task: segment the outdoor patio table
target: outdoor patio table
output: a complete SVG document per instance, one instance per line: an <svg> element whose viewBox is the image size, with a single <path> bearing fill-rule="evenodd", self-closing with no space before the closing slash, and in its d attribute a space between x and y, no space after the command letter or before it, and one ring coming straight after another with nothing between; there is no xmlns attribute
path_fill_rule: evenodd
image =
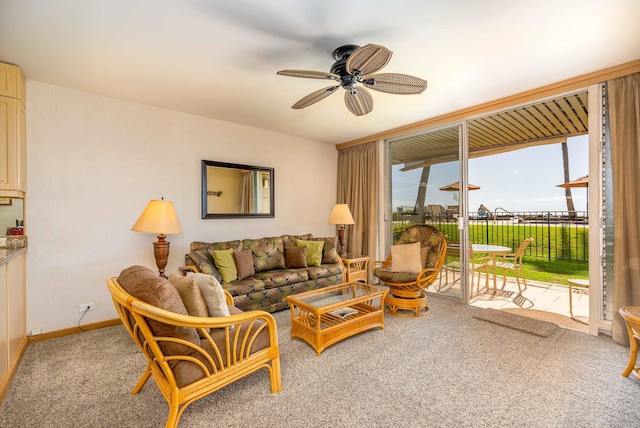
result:
<svg viewBox="0 0 640 428"><path fill-rule="evenodd" d="M484 244L477 244L473 243L472 248L474 253L486 254L492 256L493 266L493 275L494 291L498 290L497 289L496 267L497 255L503 255L508 254L512 252L512 248L504 246Z"/></svg>

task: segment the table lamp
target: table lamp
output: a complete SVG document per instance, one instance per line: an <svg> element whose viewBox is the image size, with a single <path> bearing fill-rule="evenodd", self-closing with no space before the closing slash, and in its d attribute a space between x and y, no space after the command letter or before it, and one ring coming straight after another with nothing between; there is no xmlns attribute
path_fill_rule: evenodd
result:
<svg viewBox="0 0 640 428"><path fill-rule="evenodd" d="M332 224L339 225L338 232L338 237L340 245L340 257L345 258L346 256L345 229L347 224L355 224L354 220L347 204L336 204L332 211L329 219L329 223Z"/></svg>
<svg viewBox="0 0 640 428"><path fill-rule="evenodd" d="M167 234L181 234L182 230L177 217L173 203L167 201L161 200L151 200L132 228L131 230L141 232L157 234L158 241L154 242L154 254L160 277L168 278L164 273L168 258L169 252L170 242L165 239Z"/></svg>

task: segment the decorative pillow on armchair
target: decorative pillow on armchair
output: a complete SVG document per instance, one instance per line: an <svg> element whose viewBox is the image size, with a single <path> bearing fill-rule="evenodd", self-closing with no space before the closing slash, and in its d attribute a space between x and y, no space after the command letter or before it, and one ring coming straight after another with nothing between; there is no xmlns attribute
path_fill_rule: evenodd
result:
<svg viewBox="0 0 640 428"><path fill-rule="evenodd" d="M420 241L412 244L396 244L391 247L391 270L397 272L407 272L418 273L423 269L421 253L421 246Z"/></svg>
<svg viewBox="0 0 640 428"><path fill-rule="evenodd" d="M224 291L221 285L213 276L205 274L189 272L187 274L187 278L193 278L199 288L206 303L208 314L209 316L214 317L228 316L230 315Z"/></svg>

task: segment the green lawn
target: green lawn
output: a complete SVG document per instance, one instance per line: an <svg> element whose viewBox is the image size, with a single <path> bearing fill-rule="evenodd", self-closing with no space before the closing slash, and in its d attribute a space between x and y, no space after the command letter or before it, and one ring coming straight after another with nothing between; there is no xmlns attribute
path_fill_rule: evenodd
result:
<svg viewBox="0 0 640 428"><path fill-rule="evenodd" d="M489 244L510 246L514 247L526 237L532 236L536 239L525 254L524 263L525 277L532 280L562 285L567 285L567 280L571 278L588 279L588 264L585 250L588 246L588 229L574 229L560 230L561 237L557 239L547 239L552 233L556 233L558 228L541 225L518 229L499 226L489 226L488 237ZM443 224L438 227L449 239L458 240L457 224ZM480 232L473 229L479 225L470 225L469 231L473 242L481 242L473 237L480 235L484 237L487 233L486 228ZM408 225L393 224L394 241ZM568 253L578 254L583 260L569 260L558 258ZM513 272L508 271L506 276L513 277ZM513 230L518 231L516 235Z"/></svg>
<svg viewBox="0 0 640 428"><path fill-rule="evenodd" d="M525 258L524 263L525 277L532 280L563 285L567 285L568 278L577 278L588 279L589 274L588 269L588 262L580 261L552 260L529 258ZM513 276L508 272L507 276Z"/></svg>

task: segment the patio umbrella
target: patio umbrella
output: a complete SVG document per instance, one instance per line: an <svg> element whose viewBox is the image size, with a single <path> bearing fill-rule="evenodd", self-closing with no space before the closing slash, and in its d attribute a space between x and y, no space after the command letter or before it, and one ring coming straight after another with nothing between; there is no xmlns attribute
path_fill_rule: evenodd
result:
<svg viewBox="0 0 640 428"><path fill-rule="evenodd" d="M446 191L460 191L460 181L453 183L440 187L439 190ZM469 191L473 190L477 190L481 187L476 185L470 184L467 185Z"/></svg>
<svg viewBox="0 0 640 428"><path fill-rule="evenodd" d="M588 175L587 175L574 180L557 185L556 187L571 188L583 188L588 187L589 182L589 178Z"/></svg>
<svg viewBox="0 0 640 428"><path fill-rule="evenodd" d="M556 186L556 187L569 188L587 188L589 184L589 176L587 175L582 177L581 177L574 180L563 183ZM588 196L587 194L586 207L587 212L589 211L588 206Z"/></svg>

